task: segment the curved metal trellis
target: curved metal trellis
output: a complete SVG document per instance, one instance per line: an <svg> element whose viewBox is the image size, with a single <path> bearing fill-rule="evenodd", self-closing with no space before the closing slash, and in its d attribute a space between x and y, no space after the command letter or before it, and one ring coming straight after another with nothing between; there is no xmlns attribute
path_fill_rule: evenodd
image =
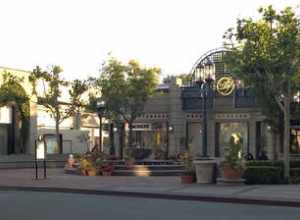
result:
<svg viewBox="0 0 300 220"><path fill-rule="evenodd" d="M226 69L224 65L223 58L224 54L230 50L227 49L222 47L220 48L212 49L204 54L196 61L191 70L190 73L192 75L191 80L191 84L193 85L198 81L202 81L208 78L212 79L216 79L216 75L226 73Z"/></svg>

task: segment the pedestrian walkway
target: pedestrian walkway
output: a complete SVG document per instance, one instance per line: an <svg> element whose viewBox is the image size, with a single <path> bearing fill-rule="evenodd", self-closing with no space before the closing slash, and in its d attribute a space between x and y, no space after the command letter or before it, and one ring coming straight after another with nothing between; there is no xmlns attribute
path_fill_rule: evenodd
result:
<svg viewBox="0 0 300 220"><path fill-rule="evenodd" d="M150 197L158 198L191 200L223 202L246 203L257 204L278 205L293 206L300 207L300 185L251 185L229 186L197 184L181 184L180 177L172 176L165 177L155 176L146 177L124 176L98 176L92 177L64 174L63 169L47 169L48 179L43 179L35 180L35 169L10 169L8 170L0 170L0 190L27 190L50 191L59 191L77 193L102 194L107 194L123 196ZM44 177L41 169L40 171L40 178Z"/></svg>

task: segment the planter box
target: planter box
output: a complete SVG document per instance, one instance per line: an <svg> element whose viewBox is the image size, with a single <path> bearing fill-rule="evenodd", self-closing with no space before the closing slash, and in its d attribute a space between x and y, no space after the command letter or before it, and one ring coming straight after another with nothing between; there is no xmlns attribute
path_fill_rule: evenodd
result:
<svg viewBox="0 0 300 220"><path fill-rule="evenodd" d="M195 180L193 175L185 175L181 176L181 183L184 184L191 184L196 181L193 180Z"/></svg>
<svg viewBox="0 0 300 220"><path fill-rule="evenodd" d="M196 174L196 179L197 183L215 183L215 173L216 161L208 159L203 159L205 160L194 160L193 162L195 166Z"/></svg>

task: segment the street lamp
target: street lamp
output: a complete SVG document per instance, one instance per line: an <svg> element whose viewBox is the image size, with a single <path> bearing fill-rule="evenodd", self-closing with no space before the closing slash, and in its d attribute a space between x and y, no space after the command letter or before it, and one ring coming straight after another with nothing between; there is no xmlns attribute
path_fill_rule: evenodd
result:
<svg viewBox="0 0 300 220"><path fill-rule="evenodd" d="M199 86L202 99L202 113L203 123L202 142L202 157L208 157L207 148L207 101L211 95L212 87L214 81L212 77L212 73L213 63L208 59L206 63L206 68L204 64L199 66L201 74L200 81L197 82Z"/></svg>
<svg viewBox="0 0 300 220"><path fill-rule="evenodd" d="M102 120L105 109L105 102L103 100L99 99L97 102L96 110L99 118L99 147L98 151L101 152L102 152L103 148L102 150Z"/></svg>

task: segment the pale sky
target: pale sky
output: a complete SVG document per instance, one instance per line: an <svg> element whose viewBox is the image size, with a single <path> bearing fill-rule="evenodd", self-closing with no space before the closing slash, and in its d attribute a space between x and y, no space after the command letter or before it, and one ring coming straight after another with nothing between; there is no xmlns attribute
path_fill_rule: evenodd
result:
<svg viewBox="0 0 300 220"><path fill-rule="evenodd" d="M235 25L237 17L257 16L257 7L272 4L277 8L289 5L297 8L297 14L300 14L300 0L180 0L0 0L0 66L30 70L37 65L44 67L54 64L62 66L64 70L64 77L69 79L82 78L98 74L101 63L106 59L109 52L115 57L124 61L131 59L137 59L144 65L161 67L163 74L168 75L189 72L195 61L206 51L222 46L222 36L226 29Z"/></svg>

